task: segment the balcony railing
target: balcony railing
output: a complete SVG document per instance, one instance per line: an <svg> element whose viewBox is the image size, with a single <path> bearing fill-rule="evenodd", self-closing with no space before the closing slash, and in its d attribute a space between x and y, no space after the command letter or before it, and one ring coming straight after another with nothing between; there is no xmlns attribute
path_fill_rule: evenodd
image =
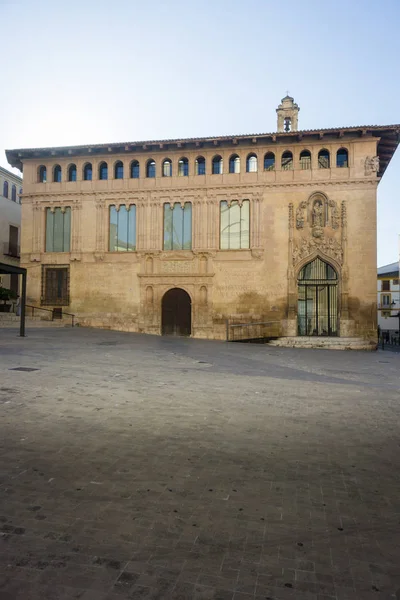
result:
<svg viewBox="0 0 400 600"><path fill-rule="evenodd" d="M2 250L4 255L19 259L20 257L20 246L11 242L5 242L4 241Z"/></svg>

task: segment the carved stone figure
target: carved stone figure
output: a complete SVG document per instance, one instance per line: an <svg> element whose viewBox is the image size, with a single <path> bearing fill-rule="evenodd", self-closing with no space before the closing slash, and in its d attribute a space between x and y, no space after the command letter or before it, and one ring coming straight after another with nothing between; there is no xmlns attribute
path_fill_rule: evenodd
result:
<svg viewBox="0 0 400 600"><path fill-rule="evenodd" d="M333 229L338 229L340 224L340 213L337 204L334 200L330 200L329 202L331 221L331 225Z"/></svg>
<svg viewBox="0 0 400 600"><path fill-rule="evenodd" d="M316 227L323 227L324 225L323 212L323 206L322 202L319 200L314 203L313 210L313 226Z"/></svg>
<svg viewBox="0 0 400 600"><path fill-rule="evenodd" d="M367 156L365 160L364 167L365 165L365 174L368 175L373 173L377 173L379 170L379 165L380 159L379 161L379 156L369 157Z"/></svg>
<svg viewBox="0 0 400 600"><path fill-rule="evenodd" d="M307 204L305 201L301 202L296 210L296 228L299 229L303 228L305 223L305 210L307 206Z"/></svg>

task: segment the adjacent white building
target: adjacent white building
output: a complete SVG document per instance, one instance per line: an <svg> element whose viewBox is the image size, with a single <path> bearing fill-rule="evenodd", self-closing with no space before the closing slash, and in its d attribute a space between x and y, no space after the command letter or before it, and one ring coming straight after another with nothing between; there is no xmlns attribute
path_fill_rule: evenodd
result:
<svg viewBox="0 0 400 600"><path fill-rule="evenodd" d="M18 266L20 259L20 240L21 218L21 208L22 178L1 167L0 168L0 263ZM18 293L18 275L0 275L0 286L11 289Z"/></svg>
<svg viewBox="0 0 400 600"><path fill-rule="evenodd" d="M378 268L377 277L377 288L378 320L378 325L381 330L399 330L399 319L397 317L400 311L400 296L399 273L399 262L395 262Z"/></svg>

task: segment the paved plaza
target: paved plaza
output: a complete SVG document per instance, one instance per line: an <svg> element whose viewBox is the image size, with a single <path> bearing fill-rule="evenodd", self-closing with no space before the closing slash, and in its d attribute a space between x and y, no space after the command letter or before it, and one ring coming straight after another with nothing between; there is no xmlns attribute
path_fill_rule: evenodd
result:
<svg viewBox="0 0 400 600"><path fill-rule="evenodd" d="M13 329L0 329L0 600L122 600L126 599L267 600L383 600L400 598L400 493L399 478L400 456L400 355L392 352L351 352L273 348L269 346L168 338L78 328L72 329L34 329L22 340Z"/></svg>

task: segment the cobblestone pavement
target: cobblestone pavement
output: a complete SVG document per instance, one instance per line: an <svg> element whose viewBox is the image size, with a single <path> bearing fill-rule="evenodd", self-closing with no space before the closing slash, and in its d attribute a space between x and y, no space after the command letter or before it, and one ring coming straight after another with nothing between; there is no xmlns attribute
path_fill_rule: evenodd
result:
<svg viewBox="0 0 400 600"><path fill-rule="evenodd" d="M400 598L399 389L400 355L387 352L370 353L272 348L267 346L166 338L77 328L34 330L23 340L12 330L0 330L0 600L122 600L128 598L219 600L339 600ZM17 367L33 368L37 371L17 371Z"/></svg>

